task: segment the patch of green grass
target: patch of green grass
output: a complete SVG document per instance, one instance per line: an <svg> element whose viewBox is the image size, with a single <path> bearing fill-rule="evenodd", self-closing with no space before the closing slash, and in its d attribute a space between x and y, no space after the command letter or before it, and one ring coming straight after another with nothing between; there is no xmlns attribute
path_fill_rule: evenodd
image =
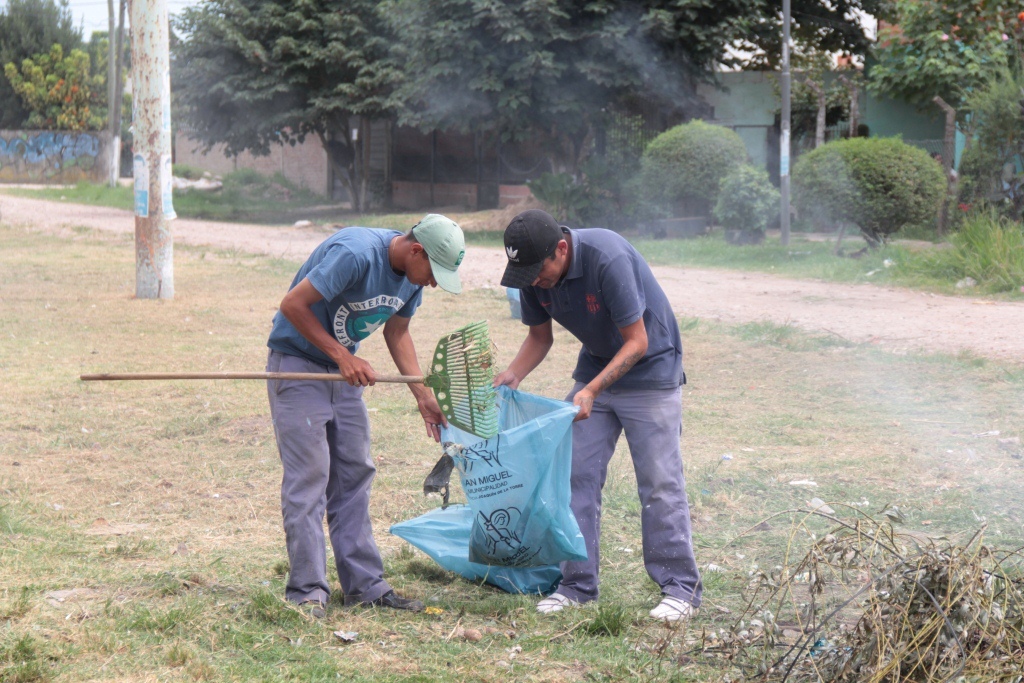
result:
<svg viewBox="0 0 1024 683"><path fill-rule="evenodd" d="M593 636L599 636L618 637L632 625L632 617L622 604L600 604L597 610L597 614L582 627L583 632Z"/></svg>
<svg viewBox="0 0 1024 683"><path fill-rule="evenodd" d="M24 586L6 601L0 605L0 621L10 621L19 619L27 614L31 608L31 598L35 593L29 586Z"/></svg>
<svg viewBox="0 0 1024 683"><path fill-rule="evenodd" d="M331 204L330 200L298 187L279 174L269 178L251 170L242 170L223 176L223 189L217 191L175 190L173 202L176 213L181 217L261 223L285 222L302 218L309 218L311 209ZM133 188L122 186L111 188L106 185L80 182L74 188L8 189L3 191L20 196L58 201L110 207L131 210L133 206Z"/></svg>
<svg viewBox="0 0 1024 683"><path fill-rule="evenodd" d="M950 236L951 248L920 254L900 262L899 272L904 272L910 277L927 277L950 282L957 282L965 278L972 278L981 292L1019 292L1024 283L1024 225L993 214L979 214L966 218L958 231Z"/></svg>
<svg viewBox="0 0 1024 683"><path fill-rule="evenodd" d="M829 281L911 287L949 293L965 293L955 288L956 282L969 275L984 283L975 293L1007 292L1019 297L1019 288L1024 282L1024 243L1019 248L1021 230L1006 226L1001 232L990 227L970 233L957 233L950 237L953 248L941 243L929 248L903 246L898 240L878 249L867 251L855 258L835 255L835 238L822 242L818 236L793 233L790 245L782 246L774 237L760 245L733 246L725 242L723 234L715 232L708 236L689 240L658 240L630 237L631 241L650 263L657 265L703 267L765 272L791 277L820 279ZM858 237L847 237L843 244L846 252L859 251Z"/></svg>
<svg viewBox="0 0 1024 683"><path fill-rule="evenodd" d="M730 332L745 340L750 342L782 347L792 350L823 349L833 347L853 347L853 343L837 335L822 335L810 334L793 325L775 323L771 321L757 321L735 326Z"/></svg>
<svg viewBox="0 0 1024 683"><path fill-rule="evenodd" d="M269 624L293 624L302 621L302 615L298 610L284 601L282 597L265 589L254 590L249 596L248 600L243 609L243 613L246 618Z"/></svg>
<svg viewBox="0 0 1024 683"><path fill-rule="evenodd" d="M671 630L645 617L661 596L643 567L636 479L624 438L609 465L603 501L600 602L548 617L535 614L536 597L511 595L458 578L384 530L437 506L419 486L441 450L421 433L422 423L407 387L377 385L365 391L377 475L369 504L387 579L397 590L436 608L430 615L347 608L330 558L332 600L325 620L308 620L283 601L287 565L280 513L280 463L267 410L265 386L260 382L79 383L78 373L177 368L239 370L264 367L267 325L297 264L184 246L175 250L176 299L144 302L132 298L133 247L86 234L69 241L0 225L0 273L5 305L0 337L18 341L0 346L7 402L18 407L0 426L0 586L21 587L0 598L0 641L5 654L28 632L33 655L4 655L0 678L116 679L433 681L710 680L723 673L693 652L701 630L731 629L754 563L766 568L800 552L828 523L789 512L820 496L848 521L895 503L907 512L903 528L960 538L987 524L992 545L1018 543L1024 518L1023 462L995 438L1019 436L1024 419L1024 371L1017 365L971 356L895 355L868 347L823 341L787 326L732 326L691 318L681 320L689 382L684 388L683 453L698 564L716 563L722 572L704 572L705 603L694 623ZM425 292L423 310L410 323L421 357L441 335L473 319L489 320L499 364L511 359L525 335L501 291L469 290L456 299L438 291ZM580 346L558 331L548 360L522 384L523 391L564 397ZM360 350L373 367L392 368L383 340L374 336ZM52 591L86 587L54 606L45 596ZM336 629L359 632L357 642L344 644L331 634ZM456 637L458 627L481 630L479 643ZM108 535L125 524L139 525L129 536ZM222 295L243 288L245 304Z"/></svg>
<svg viewBox="0 0 1024 683"><path fill-rule="evenodd" d="M52 676L36 640L30 635L17 636L13 634L8 634L0 643L0 681L7 683L29 683L50 680Z"/></svg>
<svg viewBox="0 0 1024 683"><path fill-rule="evenodd" d="M201 169L183 164L173 164L173 174L175 177L193 180L197 180L203 176L204 171Z"/></svg>
<svg viewBox="0 0 1024 683"><path fill-rule="evenodd" d="M631 237L631 241L651 264L662 265L722 268L767 272L794 277L816 278L834 281L869 283L891 283L893 270L885 265L886 260L893 261L908 253L905 247L890 245L866 253L858 259L834 255L835 240L821 241L799 234L792 234L789 246L782 246L774 237L759 245L732 245L725 242L723 233L717 231L708 236L687 240L675 239L656 240Z"/></svg>
<svg viewBox="0 0 1024 683"><path fill-rule="evenodd" d="M117 208L129 210L133 207L133 188L118 185L112 188L105 184L94 184L82 181L73 187L60 188L62 187L36 189L4 188L3 192L19 196L71 203L76 203Z"/></svg>
<svg viewBox="0 0 1024 683"><path fill-rule="evenodd" d="M0 534L15 534L22 530L20 522L14 518L11 509L11 503L0 503Z"/></svg>

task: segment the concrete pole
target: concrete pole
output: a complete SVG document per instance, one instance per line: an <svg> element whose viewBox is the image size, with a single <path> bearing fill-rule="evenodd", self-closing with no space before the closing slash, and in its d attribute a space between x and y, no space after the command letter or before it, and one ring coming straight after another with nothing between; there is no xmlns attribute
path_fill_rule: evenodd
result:
<svg viewBox="0 0 1024 683"><path fill-rule="evenodd" d="M115 101L117 85L116 71L117 67L116 49L117 49L115 33L116 29L116 22L114 6L114 0L108 0L108 74L107 78L108 110L108 184L111 188L117 185L119 149L115 148L114 112L117 105Z"/></svg>
<svg viewBox="0 0 1024 683"><path fill-rule="evenodd" d="M120 171L122 144L121 138L122 112L122 104L124 84L123 72L124 68L124 31L127 0L119 0L119 11L114 55L116 55L114 71L115 77L115 87L111 105L108 113L110 126L112 167L111 172L111 187L115 186L120 176Z"/></svg>
<svg viewBox="0 0 1024 683"><path fill-rule="evenodd" d="M781 196L780 217L781 236L780 241L782 245L788 245L790 237L790 130L791 108L790 55L790 0L783 0L783 25L781 95L782 99L781 108L780 173L780 192Z"/></svg>
<svg viewBox="0 0 1024 683"><path fill-rule="evenodd" d="M130 0L130 16L132 47L134 149L133 168L135 198L136 298L172 299L174 294L173 267L173 240L168 221L176 217L171 200L171 144L168 11L165 0Z"/></svg>

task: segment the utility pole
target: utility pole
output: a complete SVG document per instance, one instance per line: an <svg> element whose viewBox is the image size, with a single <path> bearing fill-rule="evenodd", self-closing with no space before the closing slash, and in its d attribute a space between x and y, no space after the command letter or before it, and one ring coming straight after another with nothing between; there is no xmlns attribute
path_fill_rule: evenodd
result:
<svg viewBox="0 0 1024 683"><path fill-rule="evenodd" d="M132 47L134 148L133 165L135 208L136 298L172 299L174 294L173 267L173 240L168 222L175 217L172 202L172 190L168 13L166 0L132 0L130 10Z"/></svg>
<svg viewBox="0 0 1024 683"><path fill-rule="evenodd" d="M121 118L121 103L123 91L122 73L123 69L123 41L124 23L127 0L119 0L118 20L115 25L114 0L108 0L109 27L108 40L108 133L109 137L108 180L109 187L115 187L120 174L121 140L120 136Z"/></svg>
<svg viewBox="0 0 1024 683"><path fill-rule="evenodd" d="M107 77L108 125L108 184L111 188L116 186L118 175L118 166L117 161L119 153L114 144L115 138L113 126L113 115L116 105L115 101L116 89L116 70L117 66L115 33L116 29L115 21L114 0L108 0L108 73Z"/></svg>
<svg viewBox="0 0 1024 683"><path fill-rule="evenodd" d="M780 184L781 204L780 209L781 245L788 245L790 236L790 128L791 106L790 57L790 32L791 10L790 0L783 0L783 25L781 95L782 100L781 107L780 173Z"/></svg>

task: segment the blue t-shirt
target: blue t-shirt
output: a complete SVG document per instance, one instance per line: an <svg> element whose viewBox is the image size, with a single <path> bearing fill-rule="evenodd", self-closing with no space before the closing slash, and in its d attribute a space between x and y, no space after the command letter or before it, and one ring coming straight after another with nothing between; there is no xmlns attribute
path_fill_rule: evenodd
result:
<svg viewBox="0 0 1024 683"><path fill-rule="evenodd" d="M678 324L669 302L646 262L633 246L615 232L599 228L572 230L563 227L566 237L572 240L572 260L565 276L554 288L527 287L521 290L522 322L528 325L539 325L553 318L583 343L573 377L578 382L589 383L604 369L625 342L619 330L643 318L648 340L646 355L612 386L619 388L634 389L665 389L677 387L686 382L682 367L682 347Z"/></svg>
<svg viewBox="0 0 1024 683"><path fill-rule="evenodd" d="M391 268L387 249L393 237L402 235L399 231L353 227L340 230L318 246L299 270L291 284L290 290L306 277L323 298L310 308L326 330L351 352L356 353L360 341L384 325L393 314L411 318L422 300L422 287L415 285ZM274 318L268 346L272 349L288 355L298 356L331 367L337 367L336 363L303 336L279 311Z"/></svg>

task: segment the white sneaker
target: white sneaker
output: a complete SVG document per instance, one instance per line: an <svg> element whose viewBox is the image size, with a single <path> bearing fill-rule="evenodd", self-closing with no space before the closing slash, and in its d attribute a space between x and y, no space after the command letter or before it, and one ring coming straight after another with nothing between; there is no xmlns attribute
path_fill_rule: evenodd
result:
<svg viewBox="0 0 1024 683"><path fill-rule="evenodd" d="M655 608L650 611L650 616L657 620L668 621L672 622L689 619L695 615L696 609L692 604L683 600L669 596L665 596L662 600Z"/></svg>
<svg viewBox="0 0 1024 683"><path fill-rule="evenodd" d="M543 614L548 614L560 611L566 607L577 606L579 603L561 594L556 592L538 602L536 608L537 612Z"/></svg>

